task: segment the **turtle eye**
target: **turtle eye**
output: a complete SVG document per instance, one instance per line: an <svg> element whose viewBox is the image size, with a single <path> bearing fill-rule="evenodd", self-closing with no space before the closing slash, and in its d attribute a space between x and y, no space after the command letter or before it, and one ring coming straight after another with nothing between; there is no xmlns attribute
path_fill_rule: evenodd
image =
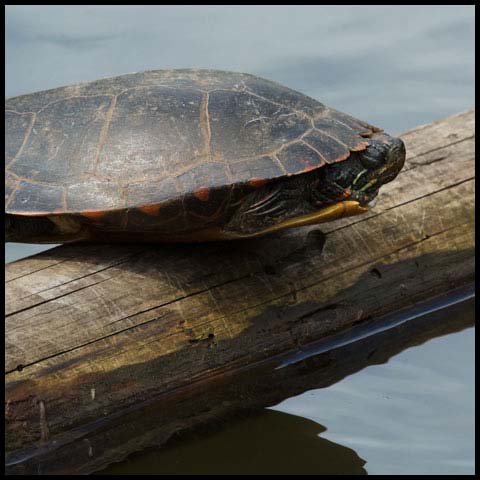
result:
<svg viewBox="0 0 480 480"><path fill-rule="evenodd" d="M379 168L384 165L387 157L388 152L388 148L385 144L375 143L367 148L364 154L360 156L360 161L364 167L370 170Z"/></svg>

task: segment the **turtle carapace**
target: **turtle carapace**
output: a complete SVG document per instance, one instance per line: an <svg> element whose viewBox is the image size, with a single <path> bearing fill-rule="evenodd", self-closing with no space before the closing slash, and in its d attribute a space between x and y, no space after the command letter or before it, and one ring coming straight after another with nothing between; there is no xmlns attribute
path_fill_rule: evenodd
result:
<svg viewBox="0 0 480 480"><path fill-rule="evenodd" d="M232 239L256 236L291 227L318 223L364 212L382 185L394 179L404 165L405 149L402 141L384 133L378 128L328 107L313 99L276 83L246 74L207 70L166 70L131 74L7 99L5 109L6 125L6 241L50 243L81 241L187 242Z"/></svg>

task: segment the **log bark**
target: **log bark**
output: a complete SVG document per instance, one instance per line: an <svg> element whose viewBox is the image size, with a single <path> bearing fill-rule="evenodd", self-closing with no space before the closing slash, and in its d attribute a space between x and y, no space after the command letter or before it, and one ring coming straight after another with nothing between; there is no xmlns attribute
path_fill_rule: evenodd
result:
<svg viewBox="0 0 480 480"><path fill-rule="evenodd" d="M474 278L474 110L470 110L402 134L407 148L406 166L396 180L382 188L377 205L369 213L316 227L308 227L248 241L173 246L157 245L68 245L6 265L6 473L90 473L147 446L164 444L173 434L245 410L261 408L313 386L297 364L277 371L274 367L283 356L357 325L451 290L471 285ZM359 361L350 350L335 374L330 371L327 378L335 378L354 370ZM395 350L392 337L384 352ZM364 356L372 349L361 348Z"/></svg>

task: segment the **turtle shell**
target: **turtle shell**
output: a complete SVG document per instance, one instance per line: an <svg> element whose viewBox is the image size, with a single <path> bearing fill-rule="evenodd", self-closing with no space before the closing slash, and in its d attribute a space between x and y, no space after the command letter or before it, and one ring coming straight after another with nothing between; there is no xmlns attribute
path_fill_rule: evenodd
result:
<svg viewBox="0 0 480 480"><path fill-rule="evenodd" d="M5 100L6 213L22 215L81 215L97 221L111 214L139 210L151 217L170 208L172 215L183 209L183 215L197 211L199 218L210 218L234 189L254 188L281 177L300 174L348 158L351 151L361 151L369 145L368 137L379 129L328 107L313 99L276 83L247 74L208 70L166 70L131 74L35 93Z"/></svg>

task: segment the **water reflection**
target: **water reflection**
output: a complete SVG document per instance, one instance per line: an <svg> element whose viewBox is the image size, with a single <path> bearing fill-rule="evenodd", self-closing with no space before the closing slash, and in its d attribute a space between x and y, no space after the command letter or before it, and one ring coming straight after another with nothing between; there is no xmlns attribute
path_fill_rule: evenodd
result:
<svg viewBox="0 0 480 480"><path fill-rule="evenodd" d="M146 474L318 474L365 475L364 462L352 449L325 439L320 436L327 428L311 420L281 412L270 410L266 410L260 415L237 422L225 429L214 433L198 432L176 442L171 442L170 447L160 451L149 451L137 458L133 457L124 463L111 466L108 470L100 473L108 475L141 473ZM142 466L139 470L139 460Z"/></svg>

